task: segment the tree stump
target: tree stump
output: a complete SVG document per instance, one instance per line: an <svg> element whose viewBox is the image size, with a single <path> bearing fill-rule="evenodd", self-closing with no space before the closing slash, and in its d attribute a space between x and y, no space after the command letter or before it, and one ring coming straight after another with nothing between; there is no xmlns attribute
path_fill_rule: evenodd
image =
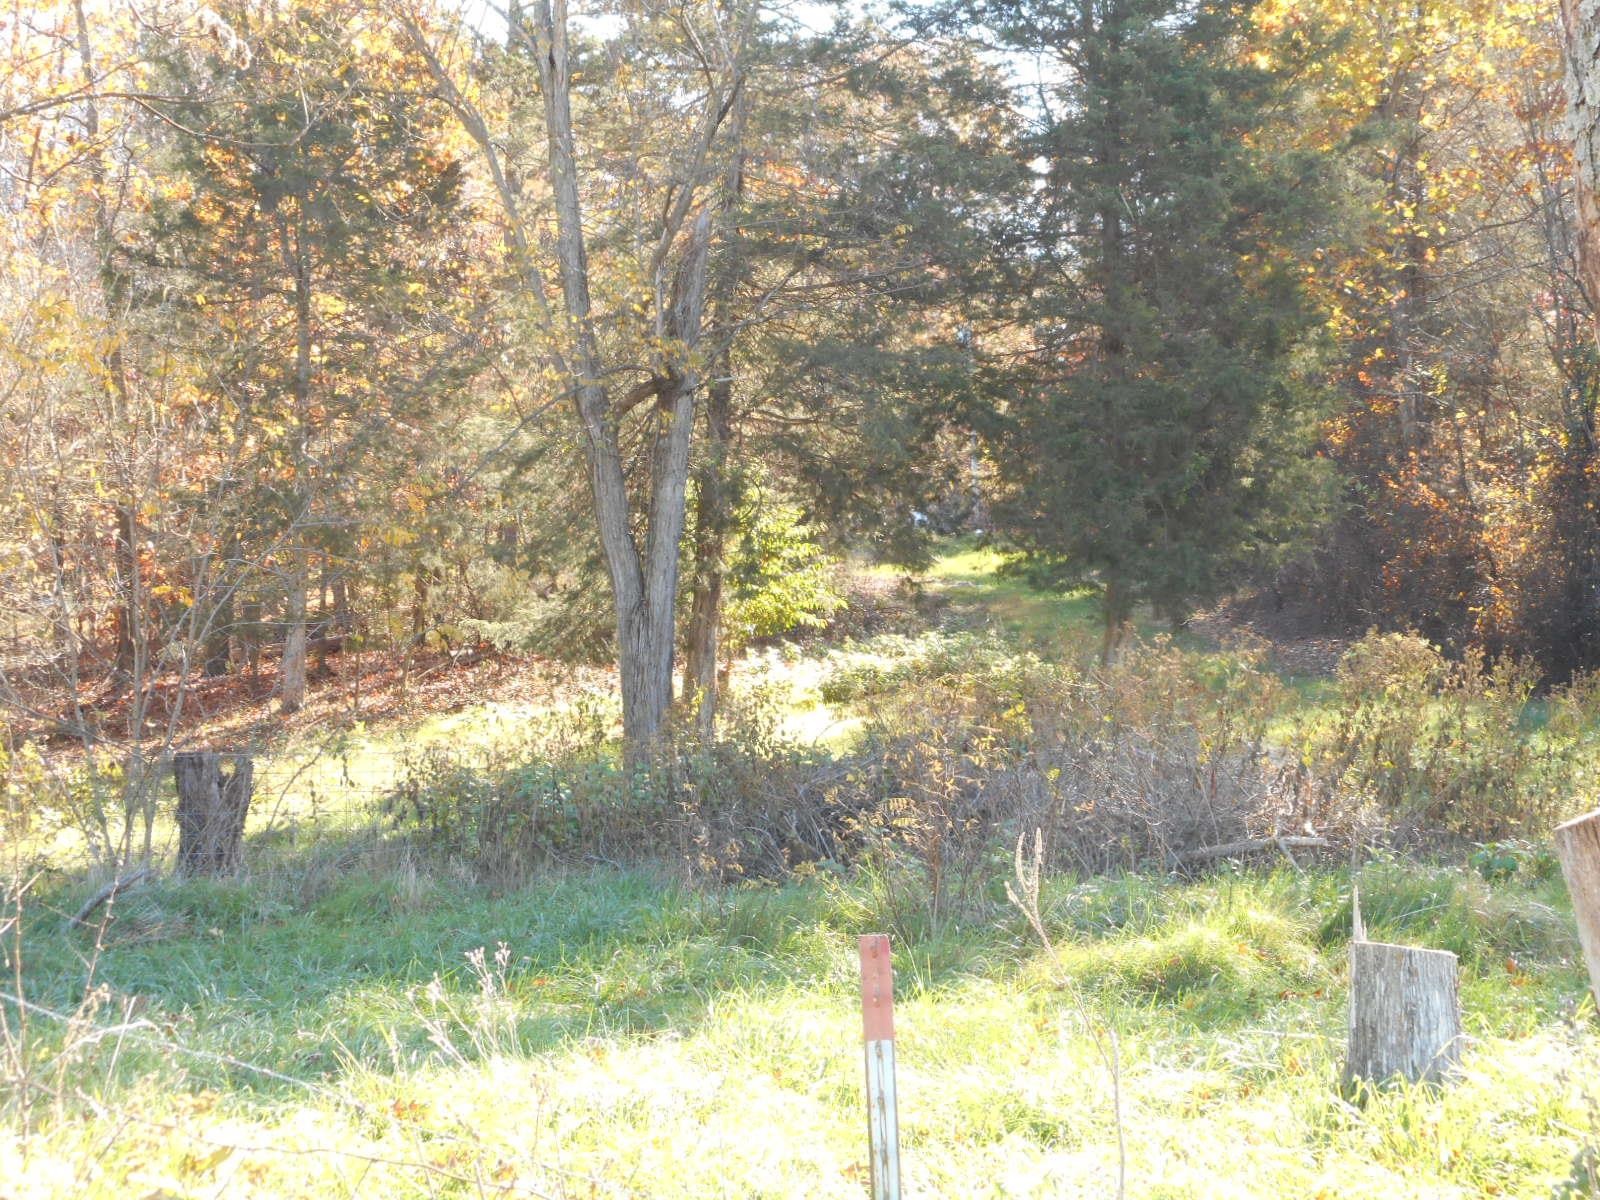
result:
<svg viewBox="0 0 1600 1200"><path fill-rule="evenodd" d="M1446 951L1357 940L1350 945L1350 975L1349 1043L1344 1078L1347 1087L1357 1079L1380 1083L1399 1075L1409 1081L1437 1082L1458 1063L1462 1045L1457 956Z"/></svg>
<svg viewBox="0 0 1600 1200"><path fill-rule="evenodd" d="M1554 840L1563 875L1571 898L1575 920L1593 991L1600 999L1600 811L1573 819L1559 826L1554 833Z"/></svg>
<svg viewBox="0 0 1600 1200"><path fill-rule="evenodd" d="M178 870L183 875L220 875L236 870L241 860L243 830L253 790L253 765L248 755L210 752L185 752L174 755L173 764L178 797L177 820L179 831ZM232 769L223 771L225 759Z"/></svg>

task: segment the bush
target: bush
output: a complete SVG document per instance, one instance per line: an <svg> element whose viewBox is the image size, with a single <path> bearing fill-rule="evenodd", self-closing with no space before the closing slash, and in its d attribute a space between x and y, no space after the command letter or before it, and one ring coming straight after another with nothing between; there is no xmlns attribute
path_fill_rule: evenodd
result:
<svg viewBox="0 0 1600 1200"><path fill-rule="evenodd" d="M902 689L878 708L871 722L872 739L891 774L899 826L917 833L907 844L927 847L926 882L933 897L942 878L961 888L960 876L994 850L1007 851L1019 833L1043 829L1053 866L1088 873L1153 863L1172 867L1198 847L1256 836L1296 823L1295 792L1282 788L1264 738L1276 706L1278 685L1257 656L1245 653L1224 660L1188 653L1159 638L1110 668L1079 673L1020 655L1005 663L982 657L974 669Z"/></svg>
<svg viewBox="0 0 1600 1200"><path fill-rule="evenodd" d="M837 653L824 692L865 702L862 741L838 757L785 738L775 697L759 692L735 695L710 741L681 729L647 771L628 773L610 743L615 713L590 706L553 723L541 738L475 762L438 749L416 759L388 806L426 849L472 863L491 879L514 880L543 863L676 861L689 874L719 879L779 877L803 865L862 869L880 914L902 928L935 935L947 919L1000 901L997 885L1018 835L1044 831L1049 869L1086 875L1143 868L1182 869L1210 865L1217 846L1257 843L1268 851L1283 834L1316 833L1336 852L1353 842L1400 844L1441 833L1487 845L1474 861L1487 876L1532 868L1538 857L1507 840L1544 829L1571 804L1594 761L1589 746L1600 687L1587 679L1537 701L1530 672L1518 662L1450 661L1422 639L1392 635L1369 638L1347 654L1322 717L1290 725L1288 696L1259 649L1200 654L1162 638L1135 647L1108 669L1049 664L986 634L882 639L873 657L856 647Z"/></svg>
<svg viewBox="0 0 1600 1200"><path fill-rule="evenodd" d="M1571 808L1586 756L1580 731L1595 711L1595 684L1581 679L1544 701L1534 695L1540 673L1532 662L1509 657L1489 663L1478 650L1454 661L1417 635L1372 634L1350 648L1340 665L1330 714L1302 729L1301 757L1322 790L1363 808L1370 833L1402 844L1439 832L1484 842L1528 833L1541 836Z"/></svg>
<svg viewBox="0 0 1600 1200"><path fill-rule="evenodd" d="M473 864L487 879L513 883L540 866L558 862L636 862L672 858L693 874L725 878L782 875L799 862L834 857L840 821L830 812L838 796L827 787L835 765L781 737L777 709L769 696L757 692L730 703L714 739L702 742L690 731L676 730L668 748L646 769L633 773L622 766L610 741L610 716L590 705L576 721L556 722L544 736L472 761L447 748L434 748L408 763L384 807L427 851Z"/></svg>

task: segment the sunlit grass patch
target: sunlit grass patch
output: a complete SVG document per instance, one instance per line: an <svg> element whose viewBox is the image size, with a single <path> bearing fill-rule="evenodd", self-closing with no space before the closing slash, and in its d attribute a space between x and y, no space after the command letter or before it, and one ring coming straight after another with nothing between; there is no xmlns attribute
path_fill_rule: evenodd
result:
<svg viewBox="0 0 1600 1200"><path fill-rule="evenodd" d="M565 874L497 897L444 877L408 885L371 872L333 881L305 906L286 871L253 889L227 884L160 885L116 920L164 920L165 933L147 940L110 938L96 971L113 998L138 997L158 1042L92 1058L80 1084L95 1101L40 1120L25 1167L15 1140L3 1146L17 1196L57 1195L93 1146L110 1146L71 1194L117 1196L139 1187L249 1195L475 1195L473 1179L521 1180L559 1195L859 1196L864 1177L854 933L877 922L872 889L848 880L693 890L658 874L598 870ZM1188 884L1133 877L1052 884L1045 917L1085 1002L1118 1028L1131 1196L1549 1196L1592 1126L1584 1092L1598 1049L1592 1028L1568 1026L1562 1013L1585 987L1570 941L1539 916L1560 897L1516 878L1491 884L1463 869L1394 863L1361 876L1370 925L1385 935L1460 949L1471 1046L1462 1078L1444 1089L1390 1089L1355 1107L1339 1095L1350 877L1344 872L1226 874ZM1011 915L995 908L989 920L949 924L936 940L897 945L902 1110L908 1178L938 1195L1102 1195L1116 1156L1110 1083L1054 966ZM82 960L53 921L39 919L24 944L27 985L39 1002L68 1009L82 994Z"/></svg>

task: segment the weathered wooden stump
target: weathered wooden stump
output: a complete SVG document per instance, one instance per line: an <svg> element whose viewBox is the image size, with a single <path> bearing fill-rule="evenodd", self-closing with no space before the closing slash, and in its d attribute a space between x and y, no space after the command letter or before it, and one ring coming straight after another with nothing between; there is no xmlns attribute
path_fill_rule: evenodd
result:
<svg viewBox="0 0 1600 1200"><path fill-rule="evenodd" d="M1554 840L1563 875L1572 901L1574 916L1593 991L1600 999L1600 810L1566 822L1555 829Z"/></svg>
<svg viewBox="0 0 1600 1200"><path fill-rule="evenodd" d="M1411 947L1357 939L1350 946L1350 995L1348 1055L1343 1079L1347 1088L1356 1080L1382 1082L1398 1076L1410 1081L1439 1081L1458 1063L1462 1046L1457 956L1447 951Z"/></svg>
<svg viewBox="0 0 1600 1200"><path fill-rule="evenodd" d="M178 799L177 820L179 831L178 870L184 875L216 875L234 872L241 862L243 829L253 791L253 765L248 755L210 752L185 752L174 755L173 762ZM224 772L225 761L231 768Z"/></svg>

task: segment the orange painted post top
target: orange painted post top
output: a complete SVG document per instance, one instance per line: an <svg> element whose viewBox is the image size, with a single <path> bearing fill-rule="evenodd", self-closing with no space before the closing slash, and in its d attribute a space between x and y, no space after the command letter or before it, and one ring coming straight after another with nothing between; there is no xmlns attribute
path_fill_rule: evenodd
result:
<svg viewBox="0 0 1600 1200"><path fill-rule="evenodd" d="M884 934L867 934L859 936L864 1037L866 1042L888 1041L894 1039L893 1004L893 981L889 937Z"/></svg>

